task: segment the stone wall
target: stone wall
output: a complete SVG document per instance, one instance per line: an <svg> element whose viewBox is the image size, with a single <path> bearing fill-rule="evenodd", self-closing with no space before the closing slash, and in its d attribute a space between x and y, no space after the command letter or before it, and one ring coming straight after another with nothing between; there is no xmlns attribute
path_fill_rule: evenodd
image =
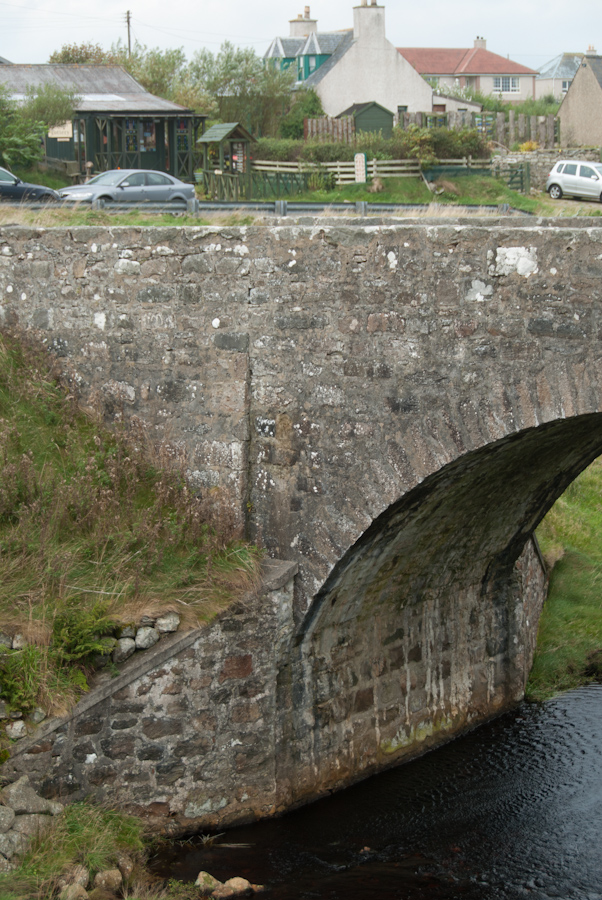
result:
<svg viewBox="0 0 602 900"><path fill-rule="evenodd" d="M258 682L235 712L236 693L224 696L229 716L259 716L241 724L268 755L246 756L226 718L211 739L213 789L193 795L188 772L202 785L204 744L189 749L176 733L129 736L122 722L146 712L121 711L106 694L99 731L80 735L75 782L88 764L107 765L106 777L126 797L173 796L173 808L230 821L302 802L448 738L513 704L523 692L544 586L523 554L541 517L579 472L602 451L602 232L596 220L511 222L507 220L361 221L352 224L327 219L249 228L77 228L69 230L6 228L0 231L0 315L3 322L37 330L70 370L85 396L98 395L110 420L137 417L158 437L187 453L190 472L201 490L221 485L251 536L274 556L300 565L286 646L275 667L268 645L278 625L270 612L248 625L277 694ZM202 711L220 701L225 648L218 638L207 650L212 680L186 701ZM167 720L177 718L168 669L152 685L140 682ZM241 779L261 782L261 800L217 793L238 764ZM158 746L156 760L139 758L143 742ZM203 665L191 655L178 678ZM40 765L46 766L54 749L40 745ZM129 691L117 703L141 704ZM278 716L272 732L266 703ZM242 646L227 658L250 655Z"/></svg>
<svg viewBox="0 0 602 900"><path fill-rule="evenodd" d="M548 175L556 162L561 159L575 159L586 160L599 163L601 159L601 153L600 148L560 148L556 150L540 150L492 157L492 171L494 175L503 177L507 175L511 167L528 162L530 166L531 188L544 192Z"/></svg>
<svg viewBox="0 0 602 900"><path fill-rule="evenodd" d="M274 813L278 800L275 752L281 713L276 706L277 667L292 635L292 580L296 570L295 564L267 561L265 582L259 595L225 611L203 629L163 639L156 647L127 661L117 679L106 675L67 717L46 722L27 740L18 742L9 761L2 768L2 776L12 780L25 773L45 797L75 800L87 797L122 805L156 818L163 828L182 829L248 820Z"/></svg>

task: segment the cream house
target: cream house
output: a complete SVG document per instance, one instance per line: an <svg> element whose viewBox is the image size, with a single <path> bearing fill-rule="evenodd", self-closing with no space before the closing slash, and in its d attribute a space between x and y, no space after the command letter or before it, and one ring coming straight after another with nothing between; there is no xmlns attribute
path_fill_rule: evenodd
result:
<svg viewBox="0 0 602 900"><path fill-rule="evenodd" d="M566 94L575 75L581 63L584 53L563 53L556 57L540 69L536 81L536 98L542 98L546 96L552 96L558 100L562 100ZM588 52L595 53L591 46Z"/></svg>
<svg viewBox="0 0 602 900"><path fill-rule="evenodd" d="M483 37L476 37L473 48L398 48L398 52L423 77L429 81L433 88L446 92L466 88L486 95L495 94L510 102L518 102L535 97L535 87L536 71L497 54L487 50L486 41Z"/></svg>

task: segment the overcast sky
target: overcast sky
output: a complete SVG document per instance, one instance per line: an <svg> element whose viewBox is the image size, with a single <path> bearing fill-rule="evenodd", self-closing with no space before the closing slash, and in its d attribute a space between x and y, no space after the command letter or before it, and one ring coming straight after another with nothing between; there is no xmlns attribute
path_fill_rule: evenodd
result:
<svg viewBox="0 0 602 900"><path fill-rule="evenodd" d="M95 42L106 48L119 39L126 40L125 12L129 8L132 14L132 37L151 47L183 47L188 57L203 46L216 52L224 40L254 48L262 55L273 37L288 35L288 20L303 12L305 0L163 0L102 0L96 3L79 0L0 0L0 55L16 63L44 63L52 52L66 43ZM480 0L435 0L420 4L406 0L391 0L385 4L387 37L396 46L436 47L470 47L476 35L485 36L489 50L536 69L563 51L582 52L591 44L602 53L602 39L595 5L589 0L574 0L568 6L558 0L506 0L502 3L490 3ZM309 0L320 30L338 30L352 26L354 0Z"/></svg>

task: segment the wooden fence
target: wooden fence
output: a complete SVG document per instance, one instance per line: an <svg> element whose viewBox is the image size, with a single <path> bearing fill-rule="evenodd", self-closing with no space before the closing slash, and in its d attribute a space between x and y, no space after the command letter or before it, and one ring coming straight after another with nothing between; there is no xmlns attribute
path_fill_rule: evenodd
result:
<svg viewBox="0 0 602 900"><path fill-rule="evenodd" d="M304 120L304 139L322 142L333 142L354 143L355 139L355 120L353 116L347 116L340 118L335 118L323 117Z"/></svg>
<svg viewBox="0 0 602 900"><path fill-rule="evenodd" d="M252 171L271 173L290 173L295 172L304 173L308 175L324 173L332 174L337 185L355 183L355 163L351 161L326 162L317 164L304 161L291 162L265 161L256 160L252 164ZM420 177L420 166L417 160L395 160L383 161L374 159L367 162L367 178L384 177Z"/></svg>
<svg viewBox="0 0 602 900"><path fill-rule="evenodd" d="M475 128L490 140L510 149L516 142L521 144L531 141L538 144L540 148L553 148L559 141L559 122L552 114L545 116L530 116L510 110L506 121L506 113L484 112L480 113L456 111L445 113L421 112L405 113L400 116L399 126L404 130L413 125L426 128L446 127L456 131L465 128ZM306 119L304 123L304 135L306 139L322 142L330 142L334 141L354 144L361 135L355 132L355 122L353 117L345 117L341 119L323 118Z"/></svg>
<svg viewBox="0 0 602 900"><path fill-rule="evenodd" d="M479 113L460 112L438 113L419 112L413 113L404 113L400 118L399 126L406 129L413 125L426 128L445 127L455 130L466 128L475 128L489 139L509 149L516 143L522 144L531 141L538 144L540 148L549 149L559 142L559 122L553 114L545 116L530 116L510 110L506 121L506 113L483 112Z"/></svg>

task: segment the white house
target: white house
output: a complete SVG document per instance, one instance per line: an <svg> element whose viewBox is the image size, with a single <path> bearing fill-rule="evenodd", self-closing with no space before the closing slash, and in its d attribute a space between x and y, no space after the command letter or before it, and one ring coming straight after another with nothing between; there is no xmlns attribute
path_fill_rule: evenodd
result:
<svg viewBox="0 0 602 900"><path fill-rule="evenodd" d="M361 0L360 5L353 8L353 29L333 32L319 32L316 19L311 19L309 7L305 7L305 15L292 20L289 37L274 39L265 55L265 59L283 68L293 65L297 67L297 85L314 88L320 97L325 113L330 116L336 116L349 107L359 103L375 102L397 114L402 111L415 112L432 110L432 88L398 52L385 35L385 7L376 5L376 0Z"/></svg>

